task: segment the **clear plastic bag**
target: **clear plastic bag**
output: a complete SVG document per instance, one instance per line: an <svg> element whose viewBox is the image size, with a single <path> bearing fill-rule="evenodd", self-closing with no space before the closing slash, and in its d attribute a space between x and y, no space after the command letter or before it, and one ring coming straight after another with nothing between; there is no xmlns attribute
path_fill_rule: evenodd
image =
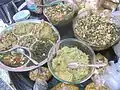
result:
<svg viewBox="0 0 120 90"><path fill-rule="evenodd" d="M33 90L47 90L48 86L47 82L40 79L37 79L33 87Z"/></svg>
<svg viewBox="0 0 120 90"><path fill-rule="evenodd" d="M31 11L36 11L37 8L34 2L34 0L26 0L27 6L27 8Z"/></svg>
<svg viewBox="0 0 120 90"><path fill-rule="evenodd" d="M14 89L10 86L11 82L8 72L3 69L0 68L0 90L12 90Z"/></svg>
<svg viewBox="0 0 120 90"><path fill-rule="evenodd" d="M0 90L14 90L9 84L2 79L0 77Z"/></svg>

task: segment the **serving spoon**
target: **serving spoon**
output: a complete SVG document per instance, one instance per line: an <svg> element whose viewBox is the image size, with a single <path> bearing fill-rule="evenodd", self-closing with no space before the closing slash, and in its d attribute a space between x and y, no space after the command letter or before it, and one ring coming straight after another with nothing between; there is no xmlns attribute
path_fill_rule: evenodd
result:
<svg viewBox="0 0 120 90"><path fill-rule="evenodd" d="M18 48L17 51L18 52L24 55L25 56L36 65L40 64L39 63L27 55L26 55L24 50L22 48Z"/></svg>
<svg viewBox="0 0 120 90"><path fill-rule="evenodd" d="M72 69L76 69L80 67L93 67L97 68L101 67L105 67L107 64L102 63L104 64L93 64L87 65L86 63L86 65L78 63L79 62L72 62L68 64L68 67Z"/></svg>

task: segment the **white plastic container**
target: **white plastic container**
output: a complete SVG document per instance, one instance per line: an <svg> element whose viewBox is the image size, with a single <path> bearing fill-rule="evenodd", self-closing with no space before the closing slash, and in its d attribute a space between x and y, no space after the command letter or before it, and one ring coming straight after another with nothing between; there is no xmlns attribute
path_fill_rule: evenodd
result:
<svg viewBox="0 0 120 90"><path fill-rule="evenodd" d="M26 10L23 10L18 12L13 16L13 20L16 22L23 21L23 20L27 20L30 16L30 11Z"/></svg>

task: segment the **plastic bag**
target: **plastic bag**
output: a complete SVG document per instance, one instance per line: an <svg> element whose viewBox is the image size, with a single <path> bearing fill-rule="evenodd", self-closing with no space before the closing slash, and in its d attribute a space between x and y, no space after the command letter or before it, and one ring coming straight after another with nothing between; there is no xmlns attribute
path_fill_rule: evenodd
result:
<svg viewBox="0 0 120 90"><path fill-rule="evenodd" d="M113 47L114 51L116 55L120 58L120 42L119 42L114 46Z"/></svg>
<svg viewBox="0 0 120 90"><path fill-rule="evenodd" d="M111 10L115 10L117 8L117 4L108 0L105 0L105 1L102 6L107 9Z"/></svg>
<svg viewBox="0 0 120 90"><path fill-rule="evenodd" d="M106 0L86 0L85 3L85 7L92 9L96 9L95 10L100 8L104 2Z"/></svg>
<svg viewBox="0 0 120 90"><path fill-rule="evenodd" d="M37 6L35 5L34 0L26 0L27 6L27 8L31 11L36 11L37 10Z"/></svg>
<svg viewBox="0 0 120 90"><path fill-rule="evenodd" d="M117 25L119 28L120 26L120 11L115 11L111 13L111 21Z"/></svg>
<svg viewBox="0 0 120 90"><path fill-rule="evenodd" d="M48 4L56 0L43 0L43 4Z"/></svg>
<svg viewBox="0 0 120 90"><path fill-rule="evenodd" d="M11 82L10 79L8 72L0 68L0 90L14 90L10 85Z"/></svg>
<svg viewBox="0 0 120 90"><path fill-rule="evenodd" d="M0 77L0 90L14 90L11 86L2 79Z"/></svg>
<svg viewBox="0 0 120 90"><path fill-rule="evenodd" d="M10 83L10 78L8 72L3 69L0 68L0 78L2 78L5 82Z"/></svg>
<svg viewBox="0 0 120 90"><path fill-rule="evenodd" d="M37 79L33 87L33 90L47 90L48 86L47 82L43 80L39 79Z"/></svg>
<svg viewBox="0 0 120 90"><path fill-rule="evenodd" d="M5 29L7 25L7 24L4 23L2 19L0 19L0 33L4 31L2 30L6 30Z"/></svg>
<svg viewBox="0 0 120 90"><path fill-rule="evenodd" d="M42 12L42 7L39 5L42 5L42 0L34 0L34 2L36 6L36 11L34 12L41 14Z"/></svg>
<svg viewBox="0 0 120 90"><path fill-rule="evenodd" d="M42 6L42 0L26 0L27 6L27 7L29 10L34 12L40 14L42 13L42 9L41 4Z"/></svg>
<svg viewBox="0 0 120 90"><path fill-rule="evenodd" d="M116 3L120 3L120 0L109 0L112 2Z"/></svg>

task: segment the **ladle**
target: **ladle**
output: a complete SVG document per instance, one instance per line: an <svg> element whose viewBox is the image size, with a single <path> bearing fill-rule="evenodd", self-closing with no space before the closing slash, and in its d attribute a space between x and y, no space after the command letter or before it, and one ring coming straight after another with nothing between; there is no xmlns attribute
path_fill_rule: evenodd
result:
<svg viewBox="0 0 120 90"><path fill-rule="evenodd" d="M68 64L68 67L72 69L76 69L82 67L93 67L97 68L101 67L105 67L107 64L102 63L104 64L92 64L86 65L88 64L84 65L86 64L81 64L77 62L72 62Z"/></svg>

